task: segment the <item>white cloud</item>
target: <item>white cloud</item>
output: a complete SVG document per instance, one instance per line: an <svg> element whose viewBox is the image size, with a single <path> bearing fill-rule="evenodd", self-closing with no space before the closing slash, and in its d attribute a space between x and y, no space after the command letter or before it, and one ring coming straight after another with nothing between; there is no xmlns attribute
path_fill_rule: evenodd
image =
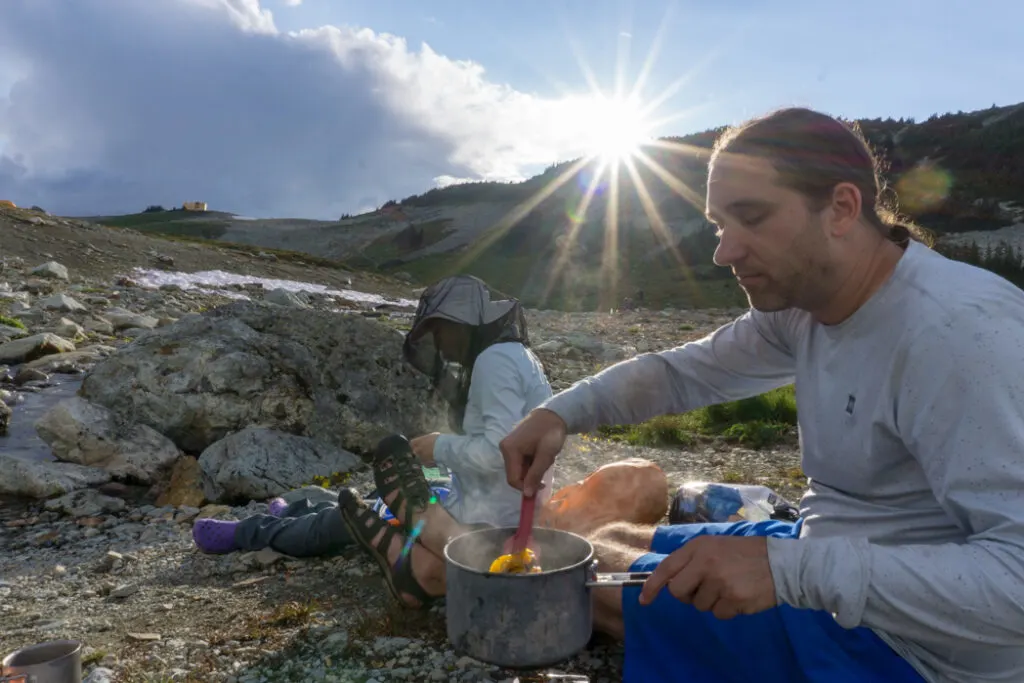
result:
<svg viewBox="0 0 1024 683"><path fill-rule="evenodd" d="M440 188L448 187L452 185L463 184L476 181L472 178L460 178L447 175L442 175L433 179L435 187Z"/></svg>
<svg viewBox="0 0 1024 683"><path fill-rule="evenodd" d="M287 6L292 7L296 7L301 5L302 4L302 0L284 0L284 4Z"/></svg>
<svg viewBox="0 0 1024 683"><path fill-rule="evenodd" d="M13 68L17 78L6 99L0 99L0 186L18 203L76 215L139 210L150 203L175 204L194 198L247 215L291 215L329 217L429 189L437 179L521 179L527 169L582 154L592 103L582 98L553 100L537 97L488 80L480 64L448 59L425 45L413 50L400 38L363 28L323 27L289 34L276 30L271 12L252 0L4 0L4 21L0 23L0 62Z"/></svg>

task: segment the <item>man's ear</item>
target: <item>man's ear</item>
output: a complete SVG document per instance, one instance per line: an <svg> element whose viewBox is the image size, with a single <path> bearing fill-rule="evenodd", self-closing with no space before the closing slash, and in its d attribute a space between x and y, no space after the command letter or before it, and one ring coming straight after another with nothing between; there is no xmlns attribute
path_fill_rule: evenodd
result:
<svg viewBox="0 0 1024 683"><path fill-rule="evenodd" d="M853 183L843 182L836 185L833 191L830 207L831 217L829 228L832 235L836 237L843 237L855 226L861 217L862 205L862 196L860 190Z"/></svg>

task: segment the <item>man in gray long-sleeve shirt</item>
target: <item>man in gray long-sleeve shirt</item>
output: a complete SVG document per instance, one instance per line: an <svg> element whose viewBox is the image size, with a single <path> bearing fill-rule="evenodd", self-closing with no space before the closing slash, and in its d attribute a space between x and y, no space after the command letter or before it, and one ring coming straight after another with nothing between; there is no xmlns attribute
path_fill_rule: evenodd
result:
<svg viewBox="0 0 1024 683"><path fill-rule="evenodd" d="M751 311L699 341L622 362L562 392L533 412L502 442L510 483L530 492L562 446L566 435L608 424L626 424L754 395L795 381L807 493L801 503L802 522L606 530L593 539L606 569L655 570L643 589L595 590L597 626L626 636L626 682L738 680L744 674L765 681L1024 681L1024 306L1024 292L987 271L947 259L910 238L912 229L883 220L873 157L856 133L831 117L798 108L773 113L728 133L718 143L709 168L707 211L720 230L716 263L731 266L750 299Z"/></svg>

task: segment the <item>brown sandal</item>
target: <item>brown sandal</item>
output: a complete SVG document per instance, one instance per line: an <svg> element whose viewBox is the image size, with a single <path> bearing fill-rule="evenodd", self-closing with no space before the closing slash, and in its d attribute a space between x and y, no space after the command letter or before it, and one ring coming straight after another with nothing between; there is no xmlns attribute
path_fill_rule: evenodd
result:
<svg viewBox="0 0 1024 683"><path fill-rule="evenodd" d="M412 572L411 554L404 554L393 567L387 559L387 552L396 535L401 536L397 529L382 519L368 506L362 500L358 493L351 489L342 489L339 493L338 508L346 528L351 536L375 561L381 570L390 593L397 602L406 607L423 609L428 607L443 596L431 596L417 581ZM412 596L421 604L417 607L411 606L402 595ZM384 530L380 541L375 545L372 540Z"/></svg>

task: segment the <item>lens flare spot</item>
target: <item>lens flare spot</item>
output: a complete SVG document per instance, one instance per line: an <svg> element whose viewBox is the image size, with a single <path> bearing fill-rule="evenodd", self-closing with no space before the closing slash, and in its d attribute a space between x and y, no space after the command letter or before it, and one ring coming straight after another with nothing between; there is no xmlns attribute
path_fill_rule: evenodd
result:
<svg viewBox="0 0 1024 683"><path fill-rule="evenodd" d="M403 561L408 557L417 538L420 536L425 525L425 520L421 519L417 523L406 540L398 559L395 564L396 568L400 566Z"/></svg>
<svg viewBox="0 0 1024 683"><path fill-rule="evenodd" d="M932 163L922 163L905 173L896 183L896 188L902 208L911 213L915 213L932 209L943 203L949 195L953 180L951 174Z"/></svg>

